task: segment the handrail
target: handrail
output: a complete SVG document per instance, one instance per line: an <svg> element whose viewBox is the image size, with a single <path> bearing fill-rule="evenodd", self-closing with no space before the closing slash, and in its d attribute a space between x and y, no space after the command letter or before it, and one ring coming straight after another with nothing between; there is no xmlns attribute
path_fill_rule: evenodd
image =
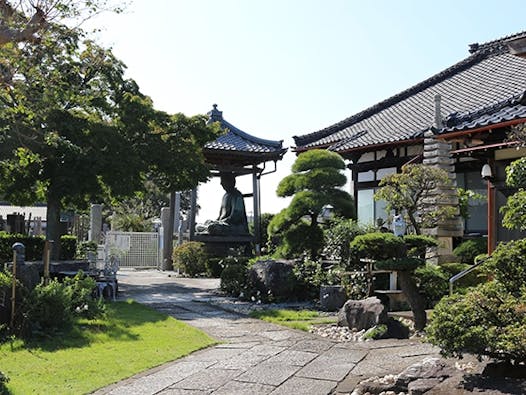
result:
<svg viewBox="0 0 526 395"><path fill-rule="evenodd" d="M453 276L449 279L449 292L451 296L453 292L453 283L471 272L479 266L486 262L487 258L480 260L470 267L465 270L460 272Z"/></svg>

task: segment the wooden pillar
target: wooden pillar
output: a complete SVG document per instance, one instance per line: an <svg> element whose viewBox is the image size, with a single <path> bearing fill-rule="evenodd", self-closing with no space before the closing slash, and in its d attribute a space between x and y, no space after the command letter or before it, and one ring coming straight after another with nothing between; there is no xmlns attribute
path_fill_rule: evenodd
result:
<svg viewBox="0 0 526 395"><path fill-rule="evenodd" d="M487 252L490 256L494 250L495 246L495 233L496 228L495 217L495 188L491 181L488 178L487 183L487 205L488 203L487 212L487 225L488 231L487 248Z"/></svg>
<svg viewBox="0 0 526 395"><path fill-rule="evenodd" d="M194 239L195 231L196 218L197 196L197 188L193 188L191 192L191 204L190 211L189 238L191 242Z"/></svg>
<svg viewBox="0 0 526 395"><path fill-rule="evenodd" d="M255 252L258 257L261 253L261 236L260 227L261 223L260 218L260 198L259 183L259 179L256 166L254 166L253 173L253 213L255 244Z"/></svg>

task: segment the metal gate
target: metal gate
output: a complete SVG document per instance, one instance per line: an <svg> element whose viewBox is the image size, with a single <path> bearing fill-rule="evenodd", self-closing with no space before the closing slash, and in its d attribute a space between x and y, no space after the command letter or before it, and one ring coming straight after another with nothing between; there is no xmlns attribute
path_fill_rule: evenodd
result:
<svg viewBox="0 0 526 395"><path fill-rule="evenodd" d="M106 233L105 240L105 246L106 254L111 254L119 257L120 267L151 268L155 268L159 267L160 257L160 242L159 233L151 232L125 232L111 231Z"/></svg>

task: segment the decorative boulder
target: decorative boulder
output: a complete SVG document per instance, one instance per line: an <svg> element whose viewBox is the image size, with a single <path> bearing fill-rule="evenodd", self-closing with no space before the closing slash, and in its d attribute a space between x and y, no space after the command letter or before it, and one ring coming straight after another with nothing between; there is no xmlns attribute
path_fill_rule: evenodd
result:
<svg viewBox="0 0 526 395"><path fill-rule="evenodd" d="M258 261L248 270L248 282L257 292L258 290L262 301L274 301L294 299L296 297L295 292L297 288L295 278L293 274L293 265L285 261L265 260L267 261Z"/></svg>
<svg viewBox="0 0 526 395"><path fill-rule="evenodd" d="M338 326L347 326L352 329L361 330L365 329L366 330L377 325L386 324L388 320L387 309L377 297L371 297L361 300L348 300L339 311L338 316Z"/></svg>

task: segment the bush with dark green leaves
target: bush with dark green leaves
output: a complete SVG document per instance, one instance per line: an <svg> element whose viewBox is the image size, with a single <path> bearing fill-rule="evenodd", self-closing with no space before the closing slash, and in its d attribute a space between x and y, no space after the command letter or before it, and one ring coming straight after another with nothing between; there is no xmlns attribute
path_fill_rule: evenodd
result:
<svg viewBox="0 0 526 395"><path fill-rule="evenodd" d="M367 258L375 260L384 260L392 258L400 258L406 256L407 248L403 239L390 233L370 233L363 235L357 235L351 244L351 249L361 258Z"/></svg>
<svg viewBox="0 0 526 395"><path fill-rule="evenodd" d="M30 236L18 234L13 234L5 232L0 232L0 262L4 263L12 261L13 255L12 245L17 242L24 244L25 248L25 261L40 261L42 260L45 238L41 236ZM76 252L77 237L69 235L64 235L61 237L60 246L61 250L60 257L61 260L70 260L74 259Z"/></svg>
<svg viewBox="0 0 526 395"><path fill-rule="evenodd" d="M458 294L445 298L435 306L432 321L428 329L428 336L430 341L441 348L444 355L461 357L464 353L471 353L480 357L485 356L514 363L526 362L526 239L500 244L485 264L492 271L494 279L470 289L464 294Z"/></svg>
<svg viewBox="0 0 526 395"><path fill-rule="evenodd" d="M352 219L337 218L332 220L331 220L324 232L324 241L323 256L328 259L337 261L345 266L349 265L352 253L350 245L356 236L366 234L369 228L361 225L356 221Z"/></svg>
<svg viewBox="0 0 526 395"><path fill-rule="evenodd" d="M511 293L518 294L526 285L526 238L506 243L501 243L486 262L488 269L493 272L496 280L503 284L507 291Z"/></svg>
<svg viewBox="0 0 526 395"><path fill-rule="evenodd" d="M402 238L407 247L407 255L413 257L418 257L424 259L427 249L438 246L438 243L436 239L430 236L424 235L414 235L406 235Z"/></svg>
<svg viewBox="0 0 526 395"><path fill-rule="evenodd" d="M509 292L503 284L497 281L492 281L478 286L464 295L458 294L444 298L435 306L431 322L427 329L427 335L430 342L441 348L441 353L446 356L462 357L466 353L473 354L479 357L485 356L510 362L526 362L526 296L524 287L515 295Z"/></svg>
<svg viewBox="0 0 526 395"><path fill-rule="evenodd" d="M246 262L235 261L230 259L225 264L224 268L221 274L220 281L220 289L228 295L239 297L246 297L245 293L247 290L247 283L248 279Z"/></svg>
<svg viewBox="0 0 526 395"><path fill-rule="evenodd" d="M486 252L487 250L487 239L483 238L477 238L475 239L470 239L465 241L460 244L453 250L453 254L458 257L459 257L462 263L473 264L477 256Z"/></svg>
<svg viewBox="0 0 526 395"><path fill-rule="evenodd" d="M195 276L204 273L206 270L206 263L208 256L204 244L199 242L190 241L174 248L173 253L173 260L174 266L180 269L181 271L190 276Z"/></svg>
<svg viewBox="0 0 526 395"><path fill-rule="evenodd" d="M472 271L463 277L457 280L454 284L454 288L456 292L460 292L466 290L466 289L488 281L488 268L484 265L476 268ZM448 280L455 275L473 266L469 264L452 262L453 263L444 263L440 264L440 267L448 279Z"/></svg>
<svg viewBox="0 0 526 395"><path fill-rule="evenodd" d="M92 278L88 276L81 271L73 277L68 277L64 279L64 285L70 287L71 303L71 312L76 316L92 319L100 316L105 313L105 305L103 299L95 297L95 293L96 281Z"/></svg>
<svg viewBox="0 0 526 395"><path fill-rule="evenodd" d="M426 308L431 308L439 301L448 294L449 288L449 275L439 266L431 264L427 264L416 269L413 277L415 278L417 286L421 295L426 299Z"/></svg>

